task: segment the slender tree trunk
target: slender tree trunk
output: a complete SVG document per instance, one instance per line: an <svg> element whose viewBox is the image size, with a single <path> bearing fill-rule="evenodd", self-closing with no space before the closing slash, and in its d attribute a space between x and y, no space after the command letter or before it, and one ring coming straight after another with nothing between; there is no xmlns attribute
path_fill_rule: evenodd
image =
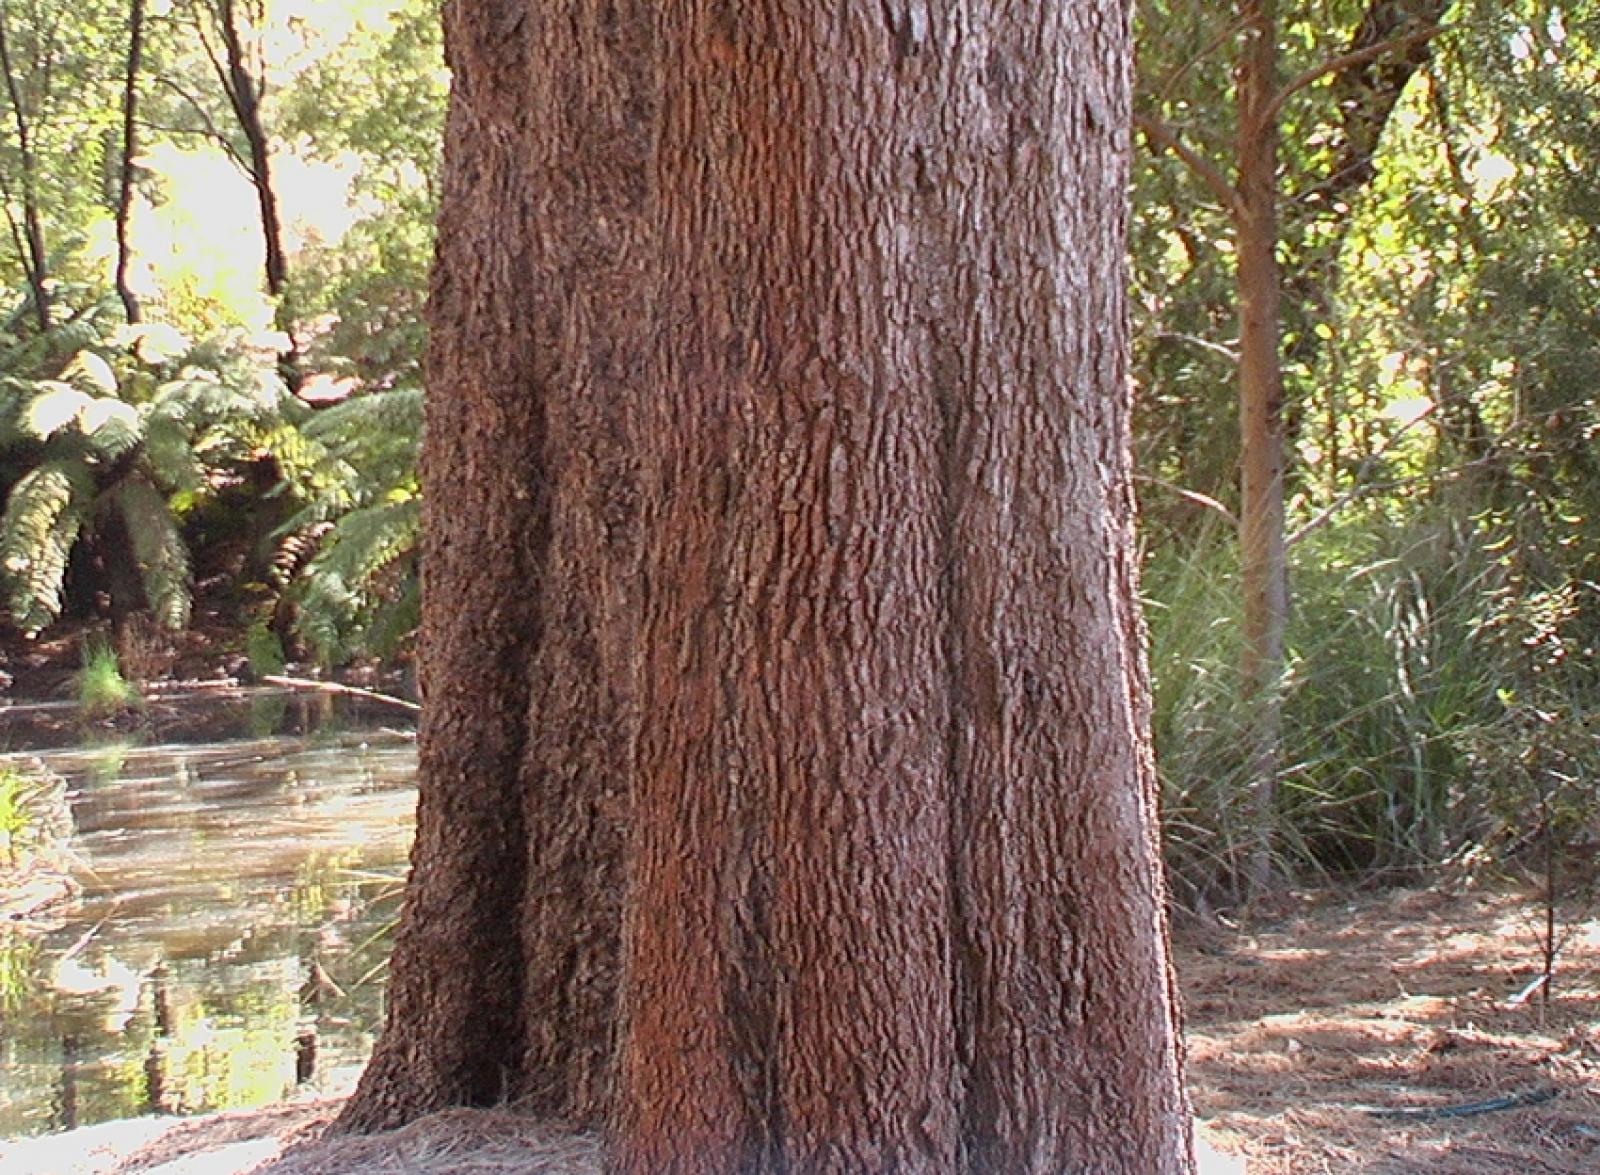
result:
<svg viewBox="0 0 1600 1175"><path fill-rule="evenodd" d="M38 189L38 165L33 142L33 127L17 74L9 28L4 11L0 7L0 60L17 143L20 175L16 180L22 213L20 225L11 211L7 213L33 303L35 321L40 333L48 332L52 325L48 251L46 247ZM12 198L11 186L6 184L7 201Z"/></svg>
<svg viewBox="0 0 1600 1175"><path fill-rule="evenodd" d="M1288 611L1288 588L1284 486L1284 390L1280 347L1282 279L1278 260L1277 159L1278 30L1275 0L1244 0L1242 12L1249 24L1239 69L1238 198L1236 225L1240 309L1241 513L1240 517L1244 642L1243 681L1252 724L1249 733L1250 773L1254 810L1250 885L1257 895L1272 876L1276 802L1281 752L1282 702L1281 690Z"/></svg>
<svg viewBox="0 0 1600 1175"><path fill-rule="evenodd" d="M141 309L128 277L132 254L129 229L134 195L135 160L137 149L137 109L140 73L142 68L145 6L144 0L129 0L129 44L126 63L122 113L123 117L118 197L115 215L116 244L115 285L129 323L138 323L142 319Z"/></svg>
<svg viewBox="0 0 1600 1175"><path fill-rule="evenodd" d="M1285 644L1289 605L1285 519L1286 467L1291 421L1286 411L1284 317L1286 302L1299 319L1286 356L1301 367L1315 361L1318 335L1310 326L1327 318L1327 298L1337 277L1337 257L1350 223L1351 203L1376 175L1374 159L1384 128L1411 78L1426 65L1450 0L1373 0L1342 53L1291 82L1281 80L1277 0L1240 0L1238 11L1244 36L1236 70L1238 117L1232 168L1220 166L1157 117L1142 115L1138 124L1157 149L1174 151L1229 211L1234 224L1240 332L1239 379L1241 502L1240 537L1244 651L1240 670L1251 724L1247 742L1251 839L1246 885L1253 898L1270 883L1274 870L1277 795L1281 770ZM1279 138L1283 103L1324 76L1332 77L1339 107L1328 142L1333 158L1326 173L1298 197L1288 235L1298 263L1286 283L1278 255L1285 234L1280 223ZM1337 431L1330 404L1329 437Z"/></svg>
<svg viewBox="0 0 1600 1175"><path fill-rule="evenodd" d="M225 52L225 88L236 119L248 145L249 176L256 194L264 246L264 274L267 292L274 302L275 325L290 341L280 360L280 368L290 387L298 387L302 377L300 352L295 338L292 314L285 301L289 275L277 194L273 178L271 144L261 113L262 84L251 70L239 24L235 0L218 0L218 23Z"/></svg>
<svg viewBox="0 0 1600 1175"><path fill-rule="evenodd" d="M432 316L421 805L414 874L396 948L388 1027L343 1125L373 1129L446 1104L518 1098L542 1113L607 1126L612 1170L643 1173L804 1170L1189 1172L1193 1167L1163 908L1131 542L1123 274L1128 102L1128 12L1125 2L845 4L460 0L446 9L454 84Z"/></svg>

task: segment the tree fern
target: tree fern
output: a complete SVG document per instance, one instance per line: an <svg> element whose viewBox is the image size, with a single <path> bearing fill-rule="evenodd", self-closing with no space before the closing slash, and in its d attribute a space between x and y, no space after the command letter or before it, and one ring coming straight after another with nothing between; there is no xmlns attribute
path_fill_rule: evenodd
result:
<svg viewBox="0 0 1600 1175"><path fill-rule="evenodd" d="M169 415L152 413L145 417L143 437L144 453L156 477L186 503L199 497L207 488L208 466L193 446L191 434L181 421Z"/></svg>
<svg viewBox="0 0 1600 1175"><path fill-rule="evenodd" d="M307 500L282 531L283 552L300 552L313 542L316 550L310 560L295 558L295 632L326 662L336 662L358 651L386 654L399 646L417 622L416 549L421 524L416 462L422 424L422 394L420 388L404 387L361 394L314 414L302 427L305 440L316 447L320 457L303 481Z"/></svg>
<svg viewBox="0 0 1600 1175"><path fill-rule="evenodd" d="M77 426L99 460L106 462L119 460L137 448L143 442L144 426L138 412L129 405L111 397L99 397L91 400L78 415Z"/></svg>
<svg viewBox="0 0 1600 1175"><path fill-rule="evenodd" d="M30 439L29 434L25 433L23 420L24 410L32 395L32 383L9 375L0 375L0 450L6 449Z"/></svg>
<svg viewBox="0 0 1600 1175"><path fill-rule="evenodd" d="M94 399L88 393L57 380L42 379L33 382L32 391L20 415L23 432L37 440L46 441L78 425L84 411Z"/></svg>
<svg viewBox="0 0 1600 1175"><path fill-rule="evenodd" d="M421 388L403 387L358 395L317 413L304 426L304 436L322 448L323 460L308 478L309 501L303 522L329 520L401 493L416 493L416 464L423 422L423 397Z"/></svg>
<svg viewBox="0 0 1600 1175"><path fill-rule="evenodd" d="M355 583L371 578L411 552L415 545L420 525L420 501L413 496L354 510L340 519L311 565L321 572L335 576L348 583Z"/></svg>
<svg viewBox="0 0 1600 1175"><path fill-rule="evenodd" d="M119 389L119 381L110 364L92 350L85 348L74 353L60 375L60 380L72 386L98 396L116 396Z"/></svg>
<svg viewBox="0 0 1600 1175"><path fill-rule="evenodd" d="M4 580L9 608L17 626L30 635L40 631L61 614L67 565L73 545L84 525L93 496L93 485L84 466L77 462L58 460L43 464L24 475L11 490L0 523L0 575Z"/></svg>
<svg viewBox="0 0 1600 1175"><path fill-rule="evenodd" d="M420 531L420 498L407 496L350 511L335 522L319 550L302 573L296 629L325 662L338 661L358 646L379 644L373 637L383 633L382 644L392 649L415 622L415 594L414 555Z"/></svg>
<svg viewBox="0 0 1600 1175"><path fill-rule="evenodd" d="M179 631L187 625L191 610L192 595L188 552L165 496L153 485L139 476L121 481L115 492L114 501L126 524L138 570L150 610L159 623L170 630Z"/></svg>
<svg viewBox="0 0 1600 1175"><path fill-rule="evenodd" d="M291 420L280 418L264 422L237 426L236 431L239 439L249 446L252 452L269 454L277 465L287 486L303 487L312 480L326 456L323 448L308 438L304 430Z"/></svg>
<svg viewBox="0 0 1600 1175"><path fill-rule="evenodd" d="M172 328L150 323L128 327L92 304L44 334L0 331L0 492L7 500L0 522L0 568L12 614L23 629L34 633L60 615L72 545L112 519L125 526L138 580L155 619L171 629L186 624L191 607L190 560L179 523L186 512L259 476L262 456L273 455L277 472L290 469L296 478L326 459L325 447L299 436L298 425L309 410L287 392L268 359L246 348L236 335L192 343Z"/></svg>

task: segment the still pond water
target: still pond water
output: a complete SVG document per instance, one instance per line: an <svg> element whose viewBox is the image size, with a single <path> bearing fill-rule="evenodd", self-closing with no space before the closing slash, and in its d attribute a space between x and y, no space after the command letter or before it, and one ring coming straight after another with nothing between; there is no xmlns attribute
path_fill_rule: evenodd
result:
<svg viewBox="0 0 1600 1175"><path fill-rule="evenodd" d="M351 725L395 720L393 712L357 719L318 702L328 724L312 733L230 738L208 730L209 741L139 745L125 742L32 751L17 733L20 708L0 709L0 766L44 767L66 781L72 829L66 846L80 893L76 900L0 924L0 1137L48 1132L149 1113L190 1113L271 1102L301 1087L340 1088L365 1061L380 1023L384 965L411 836L415 750L408 731ZM259 730L263 712L292 711L299 703L257 695L241 705Z"/></svg>

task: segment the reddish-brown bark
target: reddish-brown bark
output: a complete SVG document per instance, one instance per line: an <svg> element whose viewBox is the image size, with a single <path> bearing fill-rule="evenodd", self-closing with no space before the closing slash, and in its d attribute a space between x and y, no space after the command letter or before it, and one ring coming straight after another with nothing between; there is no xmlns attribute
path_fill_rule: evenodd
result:
<svg viewBox="0 0 1600 1175"><path fill-rule="evenodd" d="M345 1124L380 1127L450 1101L521 1097L541 1112L606 1125L612 1169L639 1173L801 1170L1187 1172L1190 1146L1163 918L1131 551L1123 281L1129 14L1120 0L1031 5L625 2L455 3L447 27L454 76L430 389L422 821L411 897L397 946L389 1027Z"/></svg>

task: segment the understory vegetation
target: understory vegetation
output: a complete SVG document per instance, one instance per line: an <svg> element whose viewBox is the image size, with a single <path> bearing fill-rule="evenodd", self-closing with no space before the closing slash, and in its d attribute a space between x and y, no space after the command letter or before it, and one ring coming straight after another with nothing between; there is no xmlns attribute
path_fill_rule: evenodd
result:
<svg viewBox="0 0 1600 1175"><path fill-rule="evenodd" d="M1382 99L1400 70L1330 71L1284 103L1281 189L1290 608L1283 679L1279 783L1271 814L1280 869L1290 874L1399 876L1420 869L1529 872L1575 897L1599 834L1596 650L1600 637L1600 479L1596 478L1600 336L1593 311L1600 291L1595 188L1585 177L1596 160L1600 14L1591 4L1433 4L1440 31L1430 34L1419 17L1394 29L1397 42L1421 27L1430 53L1385 111ZM1241 686L1231 370L1236 365L1229 238L1215 198L1184 163L1165 153L1139 172L1134 255L1148 611L1156 685L1155 720L1173 871L1194 901L1236 894L1255 831L1243 746L1257 705ZM1162 57L1200 44L1196 8L1146 5L1146 107L1188 128L1224 104L1222 60ZM1292 75L1356 47L1378 8L1294 5L1282 28ZM1151 37L1162 24L1191 28L1193 38Z"/></svg>
<svg viewBox="0 0 1600 1175"><path fill-rule="evenodd" d="M300 661L331 671L355 662L406 663L417 621L423 326L445 83L433 2L366 0L310 22L291 4L160 4L8 5L0 108L0 495L0 594L11 635L28 639L76 624L103 643L84 653L84 702L141 673L129 651L185 629L204 605L258 676ZM1285 91L1279 143L1287 518L1291 592L1270 845L1280 872L1307 877L1450 869L1570 875L1600 842L1600 670L1600 404L1600 188L1600 4L1515 0L1393 4L1282 4ZM1239 30L1233 7L1167 0L1141 5L1137 153L1132 248L1140 480L1155 727L1172 873L1181 902L1214 906L1240 898L1262 820L1247 749L1262 701L1241 679L1237 245L1228 209L1195 157L1230 175Z"/></svg>

